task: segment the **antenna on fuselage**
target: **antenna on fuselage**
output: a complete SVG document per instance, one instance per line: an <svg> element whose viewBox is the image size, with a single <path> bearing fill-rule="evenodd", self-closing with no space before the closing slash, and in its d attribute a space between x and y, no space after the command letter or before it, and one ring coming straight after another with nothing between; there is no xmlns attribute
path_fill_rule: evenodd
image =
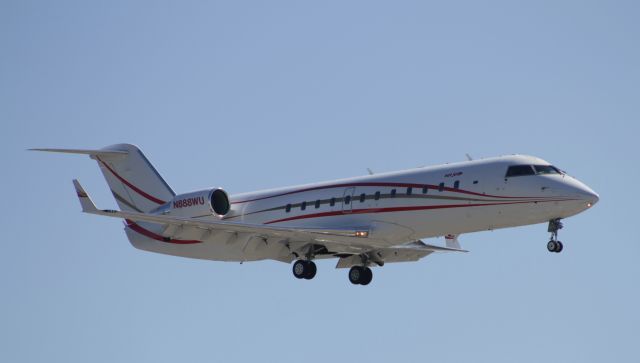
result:
<svg viewBox="0 0 640 363"><path fill-rule="evenodd" d="M374 175L374 173L370 168L366 168L368 172L369 175Z"/></svg>
<svg viewBox="0 0 640 363"><path fill-rule="evenodd" d="M473 158L467 153L465 154L468 161L473 161Z"/></svg>

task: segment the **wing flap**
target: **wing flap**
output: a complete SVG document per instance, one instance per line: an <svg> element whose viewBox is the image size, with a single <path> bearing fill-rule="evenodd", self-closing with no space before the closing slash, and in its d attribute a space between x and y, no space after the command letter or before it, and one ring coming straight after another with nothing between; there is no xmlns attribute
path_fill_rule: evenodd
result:
<svg viewBox="0 0 640 363"><path fill-rule="evenodd" d="M463 252L465 253L470 251L464 249L447 246L446 247L428 244L421 241L416 241L411 243L404 245L405 248L412 248L416 249L429 250L435 252Z"/></svg>
<svg viewBox="0 0 640 363"><path fill-rule="evenodd" d="M340 258L337 263L336 268L349 268L356 265L361 265L366 261L370 261L381 266L386 263L405 262L410 262L417 261L434 252L430 250L402 248L380 248L361 254L356 254Z"/></svg>
<svg viewBox="0 0 640 363"><path fill-rule="evenodd" d="M385 263L404 262L410 262L417 261L435 252L469 252L465 250L426 244L421 241L416 241L394 247L373 249L360 254L356 254L348 256L341 257L337 263L336 268L348 268L355 265L360 265L368 261L370 261L381 266Z"/></svg>

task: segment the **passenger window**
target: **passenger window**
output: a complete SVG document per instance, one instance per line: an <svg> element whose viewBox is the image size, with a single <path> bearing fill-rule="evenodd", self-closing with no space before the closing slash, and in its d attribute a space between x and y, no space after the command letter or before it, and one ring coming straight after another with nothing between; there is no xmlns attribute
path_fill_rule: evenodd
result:
<svg viewBox="0 0 640 363"><path fill-rule="evenodd" d="M335 203L336 198L334 197L335 198L331 198L330 202L330 206L332 207L336 204Z"/></svg>
<svg viewBox="0 0 640 363"><path fill-rule="evenodd" d="M366 194L364 193L363 192L360 196L360 201L361 203L365 201L366 197Z"/></svg>
<svg viewBox="0 0 640 363"><path fill-rule="evenodd" d="M350 204L351 198L350 194L349 196L348 194L344 199L344 203L346 204Z"/></svg>
<svg viewBox="0 0 640 363"><path fill-rule="evenodd" d="M477 180L473 181L474 186L476 184L478 184L478 180Z"/></svg>
<svg viewBox="0 0 640 363"><path fill-rule="evenodd" d="M427 194L428 192L428 187L426 186L425 185L422 189L422 194Z"/></svg>
<svg viewBox="0 0 640 363"><path fill-rule="evenodd" d="M377 191L375 194L374 198L376 201L380 199L380 191Z"/></svg>
<svg viewBox="0 0 640 363"><path fill-rule="evenodd" d="M315 205L315 207L316 209L320 207L320 200L316 200Z"/></svg>
<svg viewBox="0 0 640 363"><path fill-rule="evenodd" d="M396 189L392 189L390 195L391 193L391 198L395 198L396 194Z"/></svg>
<svg viewBox="0 0 640 363"><path fill-rule="evenodd" d="M291 210L291 204L287 204L285 209L288 214Z"/></svg>
<svg viewBox="0 0 640 363"><path fill-rule="evenodd" d="M459 189L460 181L458 180L457 179L454 183L454 189Z"/></svg>
<svg viewBox="0 0 640 363"><path fill-rule="evenodd" d="M507 171L506 176L507 177L513 177L530 175L534 175L535 173L531 165L518 165L514 166L510 166Z"/></svg>
<svg viewBox="0 0 640 363"><path fill-rule="evenodd" d="M439 193L440 192L444 191L445 185L445 183L440 183L439 186L438 191L439 189Z"/></svg>
<svg viewBox="0 0 640 363"><path fill-rule="evenodd" d="M407 196L408 195L411 195L412 193L412 187L408 187L406 191Z"/></svg>
<svg viewBox="0 0 640 363"><path fill-rule="evenodd" d="M306 208L306 206L307 202L305 201L306 202L302 202L301 206L301 210L305 210Z"/></svg>

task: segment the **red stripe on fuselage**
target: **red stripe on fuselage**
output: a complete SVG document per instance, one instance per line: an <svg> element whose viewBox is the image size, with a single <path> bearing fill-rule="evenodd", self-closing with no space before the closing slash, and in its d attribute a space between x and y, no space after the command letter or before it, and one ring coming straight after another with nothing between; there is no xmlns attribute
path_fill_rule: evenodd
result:
<svg viewBox="0 0 640 363"><path fill-rule="evenodd" d="M526 201L510 202L492 203L476 204L454 205L442 205L420 206L389 207L387 208L372 208L354 209L349 212L339 211L324 212L290 217L266 222L263 224L270 224L288 221L312 218L316 218L342 215L376 213L385 213L407 211L412 211L455 208L474 207L517 204L550 202L555 200L547 200L543 201ZM567 199L563 199L562 201L567 201Z"/></svg>
<svg viewBox="0 0 640 363"><path fill-rule="evenodd" d="M404 187L421 188L426 187L432 190L438 190L441 188L437 185L424 184L404 183L376 182L365 182L363 183L354 183L334 184L322 186L306 188L272 195L264 197L232 202L231 204L237 204L256 201L304 192L318 190L336 188L361 187ZM534 199L540 197L526 197L504 196L500 196L480 193L459 189L449 187L445 187L441 190L446 191L470 195L504 199Z"/></svg>
<svg viewBox="0 0 640 363"><path fill-rule="evenodd" d="M134 222L134 221L126 219L127 226L136 232L141 234L149 238L162 242L166 243L179 244L191 244L202 243L202 241L194 240L167 239L163 236L155 233L144 228Z"/></svg>
<svg viewBox="0 0 640 363"><path fill-rule="evenodd" d="M118 174L104 162L98 158L96 159L103 165L117 178L123 183L140 195L153 202L157 204L165 204L166 202L160 199L154 197L148 194L135 186L126 180Z"/></svg>

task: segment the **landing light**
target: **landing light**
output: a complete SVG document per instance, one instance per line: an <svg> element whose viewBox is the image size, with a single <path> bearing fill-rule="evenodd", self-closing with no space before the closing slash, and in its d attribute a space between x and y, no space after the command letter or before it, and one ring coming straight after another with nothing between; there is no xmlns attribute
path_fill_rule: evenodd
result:
<svg viewBox="0 0 640 363"><path fill-rule="evenodd" d="M590 203L587 203L587 206L588 208L592 207L592 203L588 202Z"/></svg>
<svg viewBox="0 0 640 363"><path fill-rule="evenodd" d="M356 231L355 234L356 238L357 237L365 238L368 237L368 232L366 231Z"/></svg>

